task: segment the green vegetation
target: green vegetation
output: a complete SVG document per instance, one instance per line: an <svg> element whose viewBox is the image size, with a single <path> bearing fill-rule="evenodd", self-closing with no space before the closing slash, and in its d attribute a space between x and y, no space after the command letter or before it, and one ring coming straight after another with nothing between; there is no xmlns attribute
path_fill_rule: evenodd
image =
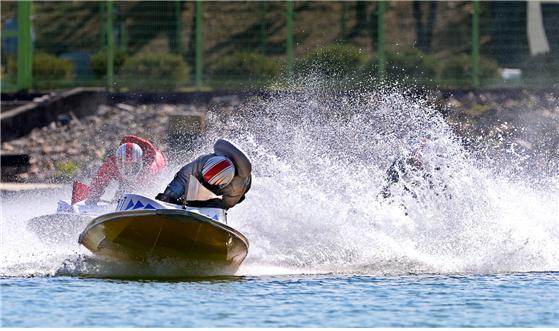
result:
<svg viewBox="0 0 559 331"><path fill-rule="evenodd" d="M42 53L34 54L33 61L33 77L37 78L35 82L36 87L47 88L51 88L71 81L74 76L74 65L70 60L62 59L50 54Z"/></svg>
<svg viewBox="0 0 559 331"><path fill-rule="evenodd" d="M276 78L279 72L279 64L274 60L266 56L256 52L240 51L224 57L214 64L210 69L212 81L212 85L216 87L256 87L265 85L269 82Z"/></svg>
<svg viewBox="0 0 559 331"><path fill-rule="evenodd" d="M326 78L342 78L360 71L361 67L366 60L360 49L352 45L340 44L333 45L318 49L306 56L296 64L296 70L299 74L306 75L314 73L322 76Z"/></svg>
<svg viewBox="0 0 559 331"><path fill-rule="evenodd" d="M91 68L97 78L102 78L106 76L107 68L107 51L101 51L94 54L91 58ZM126 51L120 50L116 50L114 53L113 66L114 64L114 72L118 74L120 71L127 57Z"/></svg>
<svg viewBox="0 0 559 331"><path fill-rule="evenodd" d="M472 78L472 61L469 54L460 54L449 59L442 64L440 74L440 82L445 85L457 87L464 86L468 86ZM483 85L488 85L499 79L499 65L494 61L484 57L480 57L479 67L480 73L480 80Z"/></svg>
<svg viewBox="0 0 559 331"><path fill-rule="evenodd" d="M57 169L61 174L62 176L66 177L70 177L78 170L79 166L75 161L69 160L71 161L62 162L57 164Z"/></svg>
<svg viewBox="0 0 559 331"><path fill-rule="evenodd" d="M455 87L470 86L472 74L471 57L467 54L460 54L443 61L439 61L433 57L415 48L386 51L386 78L402 85L442 86ZM378 71L378 60L375 54L367 58L356 46L344 44L336 44L314 50L296 63L294 72L300 76L317 74L323 79L332 81L334 86L348 88L369 88L374 86ZM114 64L117 87L134 90L146 90L185 89L190 83L190 68L181 56L168 53L143 52L129 57L123 50L115 51ZM213 88L257 88L270 85L279 78L281 64L275 59L257 52L239 51L223 57L209 67L209 85ZM38 53L33 58L33 74L39 87L50 88L69 84L74 76L73 62L50 54ZM551 54L543 54L529 58L523 65L523 79L531 84L550 87L557 85L559 69L559 57ZM482 84L487 86L499 80L499 67L495 61L480 57L480 77ZM106 53L102 50L91 57L91 67L97 78L103 78L106 73ZM9 60L9 72L15 72L15 57Z"/></svg>
<svg viewBox="0 0 559 331"><path fill-rule="evenodd" d="M397 82L402 85L433 85L436 81L438 68L436 59L432 56L424 53L420 50L416 48L405 48L398 50L387 50L385 54L386 62L386 79ZM375 77L378 73L378 58L374 54L370 59L364 71L367 77Z"/></svg>
<svg viewBox="0 0 559 331"><path fill-rule="evenodd" d="M117 76L117 81L122 86L127 87L133 90L156 90L177 88L186 84L189 79L189 73L190 69L181 56L167 53L155 53L145 52L129 58L124 61L120 75Z"/></svg>
<svg viewBox="0 0 559 331"><path fill-rule="evenodd" d="M72 80L74 76L74 64L69 60L60 58L54 55L45 53L36 53L33 57L32 71L36 87L43 88L51 88L66 84ZM9 73L17 73L17 64L15 56L9 59L8 70Z"/></svg>
<svg viewBox="0 0 559 331"><path fill-rule="evenodd" d="M112 31L114 50L114 74L121 87L153 89L199 89L190 78L188 67L184 76L182 65L168 77L163 64L150 71L128 59L149 51L181 56L189 67L194 67L199 53L204 88L269 86L270 81L277 81L280 67L287 62L287 4L281 1L203 2L198 15L193 2L139 1L120 1L112 3L112 25L108 24L106 2L71 1L67 2L34 1L31 23L33 31L33 51L74 59L74 74L48 72L43 64L40 76L34 76L34 86L50 86L55 87L83 85L106 86L106 52L108 45L108 32ZM357 83L366 88L373 88L378 72L376 52L380 49L379 40L384 40L386 78L404 85L435 85L449 87L471 87L472 4L468 2L391 2L382 18L383 28L379 27L379 3L372 1L351 1L342 3L335 1L300 1L293 3L294 11L293 23L294 67L296 75L314 74L341 84ZM510 17L526 17L526 6L511 6L506 3L481 1L480 5L480 46L482 51L499 61L502 67L523 69L523 79L504 81L497 78L496 65L491 61L481 60L481 86L557 86L558 53L533 56L524 61L528 46L524 29L517 29L518 22ZM10 69L11 57L15 57L17 32L11 20L17 18L17 1L2 1L0 7L3 29L2 78L2 90L17 88L17 72ZM558 14L546 9L544 25L552 49L556 48L554 23ZM196 42L197 21L204 42ZM125 76L123 70L125 62L129 62ZM488 26L500 26L489 30Z"/></svg>
<svg viewBox="0 0 559 331"><path fill-rule="evenodd" d="M420 82L426 84L436 79L437 68L436 61L432 56L424 54L423 52L416 48L408 48L398 51L387 51L386 54L387 63L386 72L387 78L397 80L403 83L415 83Z"/></svg>

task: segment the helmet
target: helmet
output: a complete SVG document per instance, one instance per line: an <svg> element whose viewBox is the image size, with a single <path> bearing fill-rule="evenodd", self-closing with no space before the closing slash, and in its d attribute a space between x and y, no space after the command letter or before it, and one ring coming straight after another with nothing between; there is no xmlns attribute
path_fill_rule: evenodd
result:
<svg viewBox="0 0 559 331"><path fill-rule="evenodd" d="M142 169L143 163L143 152L139 145L134 143L127 142L119 146L116 152L116 156L117 166L119 172L123 177L128 178L135 178L139 174Z"/></svg>
<svg viewBox="0 0 559 331"><path fill-rule="evenodd" d="M222 188L229 184L232 180L235 174L235 167L232 161L228 158L224 156L213 156L206 161L203 167L202 172L203 177L205 182L213 186L218 186L216 187Z"/></svg>

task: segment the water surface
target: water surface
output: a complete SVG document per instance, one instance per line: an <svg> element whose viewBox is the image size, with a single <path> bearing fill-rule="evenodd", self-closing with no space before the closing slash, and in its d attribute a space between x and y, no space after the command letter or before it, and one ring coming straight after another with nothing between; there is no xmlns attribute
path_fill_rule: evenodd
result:
<svg viewBox="0 0 559 331"><path fill-rule="evenodd" d="M559 326L559 273L523 273L492 275L417 275L382 277L351 275L307 275L253 276L165 281L157 280L115 280L68 277L4 278L0 280L2 288L2 326L7 327L204 327L555 327Z"/></svg>

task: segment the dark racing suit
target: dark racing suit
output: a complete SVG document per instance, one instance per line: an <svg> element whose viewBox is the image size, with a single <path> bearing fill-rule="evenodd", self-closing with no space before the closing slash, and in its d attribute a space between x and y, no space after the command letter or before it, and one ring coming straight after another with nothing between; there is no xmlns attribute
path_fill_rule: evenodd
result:
<svg viewBox="0 0 559 331"><path fill-rule="evenodd" d="M380 194L383 198L387 198L391 197L391 186L402 181L404 191L408 192L413 198L417 198L417 195L413 188L422 184L421 181L428 186L429 189L434 190L436 195L438 195L437 189L441 185L436 185L433 175L427 170L420 155L416 154L413 154L397 158L391 165L387 171L387 183L383 188ZM436 166L432 170L440 171L440 167ZM446 185L442 184L442 190L446 190Z"/></svg>
<svg viewBox="0 0 559 331"><path fill-rule="evenodd" d="M86 203L97 203L104 192L106 188L112 180L118 181L119 186L115 197L120 196L123 192L128 191L132 192L141 185L144 186L150 183L154 183L158 175L164 170L167 165L166 159L162 152L157 149L152 143L145 139L132 135L127 135L122 138L120 144L131 142L139 145L143 153L143 166L140 173L133 182L128 181L120 175L118 170L115 156L111 156L107 157L92 181L88 197Z"/></svg>
<svg viewBox="0 0 559 331"><path fill-rule="evenodd" d="M423 169L421 160L415 157L410 156L406 157L400 157L395 160L390 166L387 171L387 184L383 188L381 192L383 198L387 198L391 196L390 189L392 185L401 181L401 176L407 176L411 171L415 172L420 171ZM411 192L415 198L415 194L404 184L404 191Z"/></svg>
<svg viewBox="0 0 559 331"><path fill-rule="evenodd" d="M250 163L243 153L244 162L240 162L239 158L233 156L227 152L221 153L215 153L203 155L194 160L180 169L162 194L158 194L157 199L164 201L195 206L215 207L224 209L228 209L243 201L251 186L251 168ZM229 157L235 165L235 175L230 183L226 186L222 188L212 186L205 182L203 178L202 171L204 165L208 159L217 155L223 155ZM191 176L201 185L216 195L222 197L208 200L201 201L195 196L188 196L191 183ZM221 141L225 141L220 139L216 145ZM237 151L233 146L227 148L233 148Z"/></svg>

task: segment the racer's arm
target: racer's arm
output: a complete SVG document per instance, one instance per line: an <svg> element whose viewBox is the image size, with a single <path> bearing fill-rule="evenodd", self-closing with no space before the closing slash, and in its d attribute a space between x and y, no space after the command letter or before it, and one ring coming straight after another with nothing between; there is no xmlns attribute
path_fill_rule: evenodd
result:
<svg viewBox="0 0 559 331"><path fill-rule="evenodd" d="M157 151L155 158L151 164L149 166L146 171L148 172L150 176L156 176L160 174L167 166L167 162L165 157L164 154L159 151Z"/></svg>
<svg viewBox="0 0 559 331"><path fill-rule="evenodd" d="M99 169L96 175L91 184L90 188L90 192L88 198L86 202L93 203L97 202L103 194L106 188L112 179L116 179L118 171L116 165L114 157L108 157Z"/></svg>
<svg viewBox="0 0 559 331"><path fill-rule="evenodd" d="M164 201L177 201L181 199L184 195L187 187L188 187L189 178L190 176L184 174L189 170L185 169L188 165L178 171L172 181L168 184L161 198Z"/></svg>
<svg viewBox="0 0 559 331"><path fill-rule="evenodd" d="M387 171L387 180L389 185L395 183L399 182L400 178L400 172L405 170L402 164L402 160L398 157L391 165Z"/></svg>
<svg viewBox="0 0 559 331"><path fill-rule="evenodd" d="M222 191L222 199L225 206L228 209L243 201L245 197L245 195L249 190L251 186L251 176L247 178L241 177L234 177L230 184L225 187Z"/></svg>
<svg viewBox="0 0 559 331"><path fill-rule="evenodd" d="M201 178L201 170L205 161L209 155L203 155L186 165L181 168L176 174L172 181L168 185L165 190L162 198L165 199L179 200L183 199L189 184L190 177L191 175L196 178Z"/></svg>
<svg viewBox="0 0 559 331"><path fill-rule="evenodd" d="M390 187L395 183L399 182L400 178L400 171L404 171L401 158L396 158L393 162L388 169L386 173L386 183L383 187L378 195L380 195L384 198L387 198L391 196Z"/></svg>

